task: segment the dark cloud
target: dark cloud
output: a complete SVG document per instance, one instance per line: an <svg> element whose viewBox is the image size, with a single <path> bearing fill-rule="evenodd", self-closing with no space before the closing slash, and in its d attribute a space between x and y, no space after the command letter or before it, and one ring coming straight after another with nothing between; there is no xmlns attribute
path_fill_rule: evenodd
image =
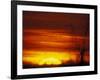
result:
<svg viewBox="0 0 100 80"><path fill-rule="evenodd" d="M23 24L24 28L37 29L52 29L50 30L61 29L66 30L67 35L68 33L72 35L76 35L87 36L89 35L89 14L82 14L76 13L78 14L74 13L62 13L46 12L41 12L27 11L23 11Z"/></svg>

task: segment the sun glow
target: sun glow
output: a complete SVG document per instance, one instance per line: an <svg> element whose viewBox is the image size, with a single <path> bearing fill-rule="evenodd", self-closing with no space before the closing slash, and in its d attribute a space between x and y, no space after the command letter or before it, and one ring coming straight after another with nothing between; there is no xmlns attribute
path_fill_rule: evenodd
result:
<svg viewBox="0 0 100 80"><path fill-rule="evenodd" d="M40 65L45 65L43 64L48 65L60 65L61 63L62 62L58 59L54 57L48 57L50 58L46 58L42 60L39 64Z"/></svg>
<svg viewBox="0 0 100 80"><path fill-rule="evenodd" d="M63 65L61 64L65 65L63 64L69 64L69 62L72 63L70 62L75 63L81 62L80 61L80 57L79 59L80 56L78 52L72 53L74 52L55 52L41 51L36 51L34 52L33 50L33 56L32 53L32 51L29 51L29 52L31 55L29 56L24 56L23 61L31 64L37 66L35 65L41 66L45 66L43 65L48 66L52 66Z"/></svg>

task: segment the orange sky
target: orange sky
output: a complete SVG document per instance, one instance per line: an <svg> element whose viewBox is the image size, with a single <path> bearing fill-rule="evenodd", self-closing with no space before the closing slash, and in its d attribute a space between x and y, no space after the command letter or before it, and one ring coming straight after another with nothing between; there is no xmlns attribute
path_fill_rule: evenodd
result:
<svg viewBox="0 0 100 80"><path fill-rule="evenodd" d="M44 12L38 12L24 11L23 14L23 59L24 65L26 64L34 66L40 64L44 65L44 66L48 64L49 65L56 65L57 63L61 65L62 63L67 65L68 61L73 61L73 63L80 62L80 49L84 49L86 54L84 54L84 58L88 58L83 60L86 62L86 60L89 64L89 15L87 14L62 13L58 13ZM50 56L51 53L51 58ZM58 53L58 57L57 55ZM85 57L86 56L88 57ZM47 61L49 62L46 62Z"/></svg>

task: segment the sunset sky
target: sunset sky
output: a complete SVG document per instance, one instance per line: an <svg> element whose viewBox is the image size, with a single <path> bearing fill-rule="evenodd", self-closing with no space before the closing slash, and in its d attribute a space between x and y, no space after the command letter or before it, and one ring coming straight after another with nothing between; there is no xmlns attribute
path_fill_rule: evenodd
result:
<svg viewBox="0 0 100 80"><path fill-rule="evenodd" d="M89 63L89 15L87 14L83 14L67 13L63 13L45 12L41 12L27 11L23 11L23 67L25 68L47 66L72 65L72 64L77 65L81 62L81 58L80 51L82 49L84 49L83 59L84 63Z"/></svg>

